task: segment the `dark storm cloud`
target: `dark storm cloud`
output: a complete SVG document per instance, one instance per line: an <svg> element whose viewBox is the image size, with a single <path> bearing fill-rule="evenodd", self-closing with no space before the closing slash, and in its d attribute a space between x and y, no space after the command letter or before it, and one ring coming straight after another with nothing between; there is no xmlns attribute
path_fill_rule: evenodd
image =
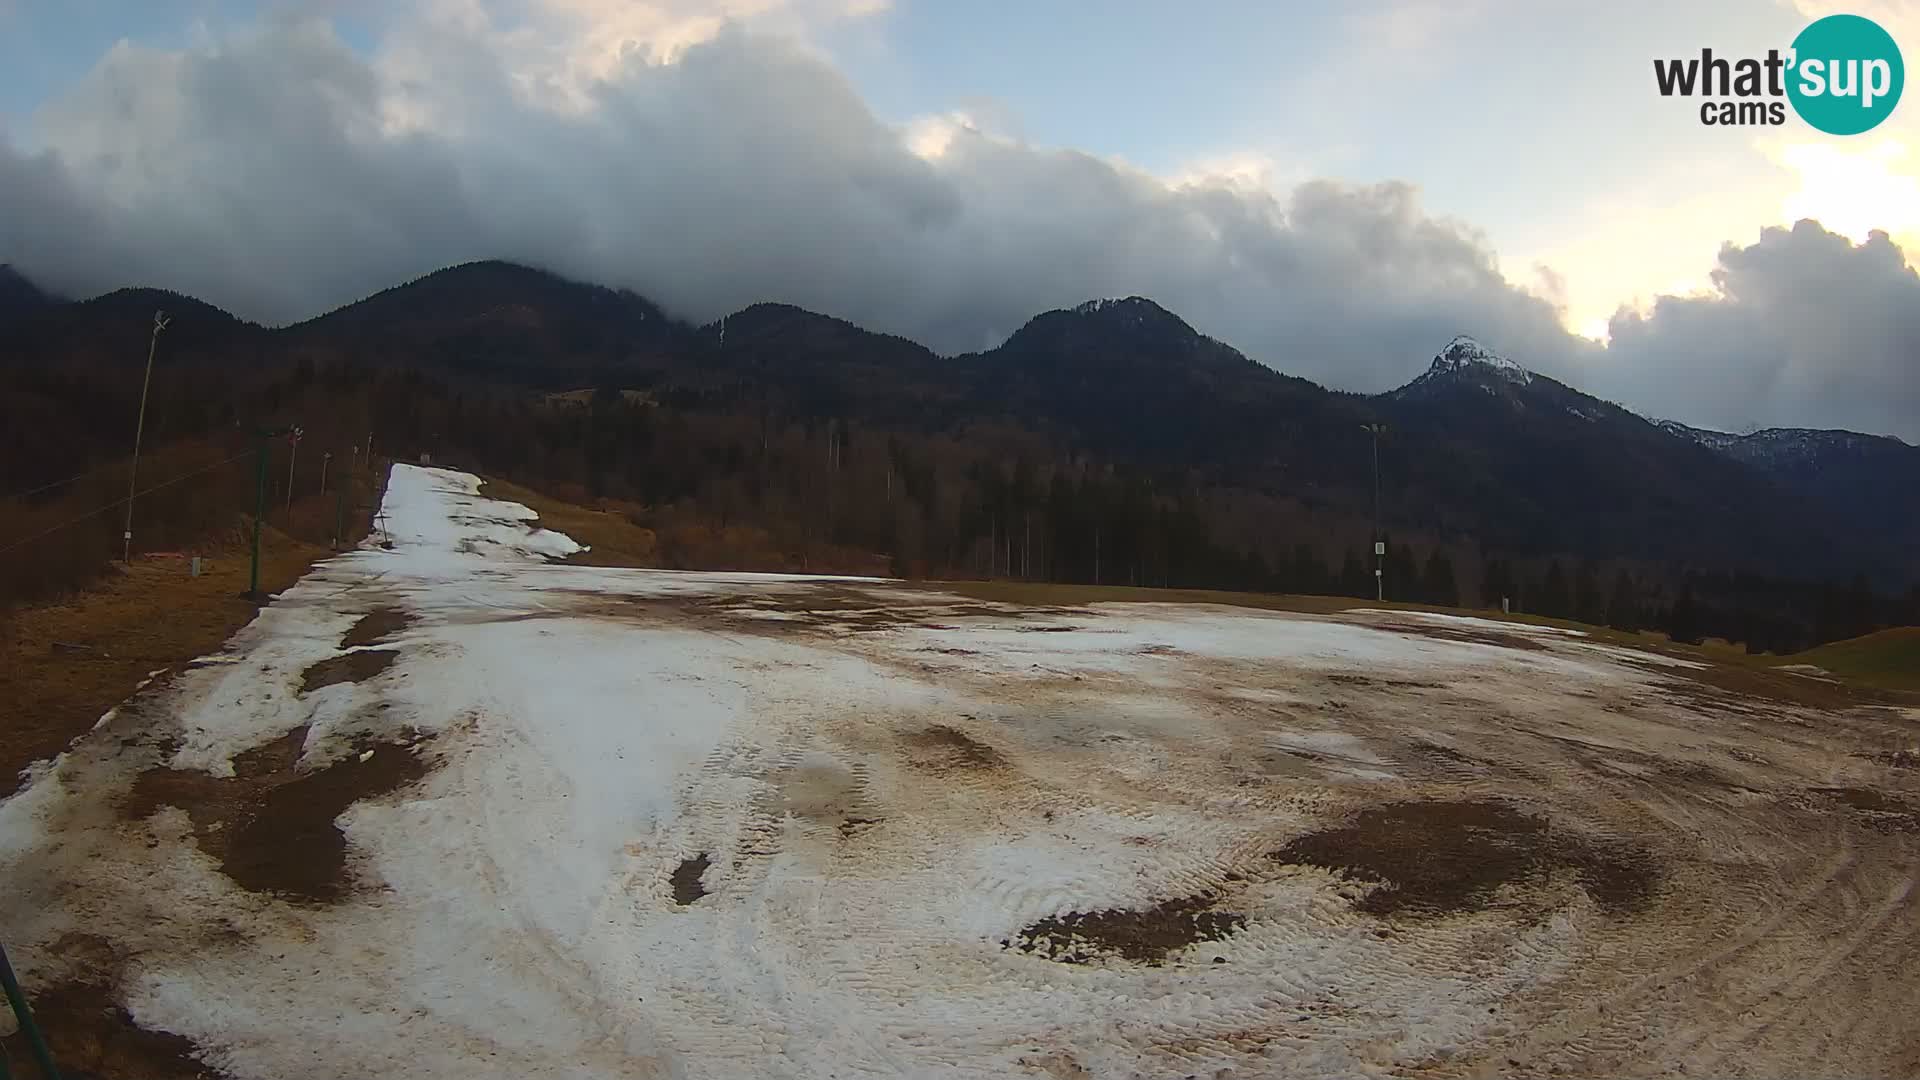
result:
<svg viewBox="0 0 1920 1080"><path fill-rule="evenodd" d="M286 23L183 54L117 46L73 92L38 117L39 150L0 143L0 256L55 289L82 295L130 283L165 284L266 322L295 321L446 264L481 258L513 259L640 292L700 322L758 300L785 300L955 352L992 345L1038 311L1104 296L1144 294L1270 365L1345 389L1380 390L1407 380L1454 333L1467 332L1523 362L1581 385L1604 369L1605 389L1657 411L1703 420L1704 391L1666 408L1649 377L1684 337L1662 310L1621 336L1638 351L1600 365L1596 348L1563 332L1553 304L1504 280L1486 241L1467 226L1426 215L1410 185L1307 182L1282 199L1259 187L1179 185L1081 153L1036 147L953 124L940 154L922 157L907 134L878 120L832 66L788 40L730 31L664 65L635 61L583 89L542 82L495 37L445 26L392 43L377 63L356 54L319 23ZM1832 416L1855 423L1885 411L1846 414L1848 393L1871 405L1871 387L1831 395ZM1745 296L1725 302L1736 321L1763 301ZM1880 326L1887 316L1855 303L1854 316Z"/></svg>
<svg viewBox="0 0 1920 1080"><path fill-rule="evenodd" d="M697 320L765 298L799 303L955 352L995 342L1037 311L1105 295L1146 294L1267 361L1340 385L1382 387L1408 377L1440 340L1469 327L1516 350L1543 351L1559 337L1549 306L1506 286L1476 236L1421 214L1410 187L1307 184L1284 203L1261 190L1180 187L1078 152L1034 148L961 127L938 158L922 159L823 61L783 40L730 32L666 65L630 64L564 109L530 105L487 40L450 34L414 42L398 73L377 70L318 24L283 25L186 55L119 46L73 93L39 117L47 151L0 150L0 253L54 287L82 294L133 282L163 282L267 322L293 321L450 261L503 256L638 290ZM394 103L413 128L395 133Z"/></svg>
<svg viewBox="0 0 1920 1080"><path fill-rule="evenodd" d="M1649 314L1619 313L1610 323L1612 345L1598 379L1647 411L1675 415L1696 423L1735 429L1763 426L1845 427L1920 441L1920 279L1885 233L1875 233L1860 245L1804 219L1790 228L1767 228L1752 246L1724 245L1712 276L1715 291L1706 297L1661 297Z"/></svg>

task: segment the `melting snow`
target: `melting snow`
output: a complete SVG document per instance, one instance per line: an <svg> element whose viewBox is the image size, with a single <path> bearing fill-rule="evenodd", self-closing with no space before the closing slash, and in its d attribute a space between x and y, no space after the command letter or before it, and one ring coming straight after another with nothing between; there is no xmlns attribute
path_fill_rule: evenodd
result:
<svg viewBox="0 0 1920 1080"><path fill-rule="evenodd" d="M1573 631L1419 613L1355 613L1335 619L1193 605L1108 605L1048 615L861 580L611 570L549 562L580 549L520 505L484 498L469 474L397 465L383 507L391 549L375 543L324 564L269 606L216 659L151 692L140 727L108 724L0 806L0 889L17 966L37 980L73 961L56 944L77 931L107 937L130 959L119 992L140 1024L190 1037L221 1070L249 1079L324 1072L399 1077L1007 1077L1052 1054L1082 1076L1387 1073L1483 1034L1502 1000L1566 971L1585 916L1576 908L1534 920L1492 910L1411 946L1381 939L1322 874L1255 879L1227 899L1246 927L1152 966L1103 961L1073 968L999 945L1035 919L1221 893L1283 839L1315 824L1300 800L1260 794L1252 759L1290 749L1310 791L1395 779L1401 766L1326 697L1359 674L1476 675L1458 692L1558 708L1553 685L1628 686L1644 676L1617 666L1391 631L1368 618L1479 624L1553 640ZM357 732L404 729L424 736L425 779L341 814L357 891L328 907L242 891L198 846L182 813L117 821L113 792L132 782L119 739L177 727L169 766L231 777L236 756L305 726L304 761L352 760ZM392 667L366 680L300 694L301 671L331 657L354 620L383 605L412 615ZM822 588L891 588L892 607L853 604L819 615L806 601ZM1275 1058L1221 1033L1265 1029L1311 1032ZM700 855L706 896L681 904L669 878Z"/></svg>

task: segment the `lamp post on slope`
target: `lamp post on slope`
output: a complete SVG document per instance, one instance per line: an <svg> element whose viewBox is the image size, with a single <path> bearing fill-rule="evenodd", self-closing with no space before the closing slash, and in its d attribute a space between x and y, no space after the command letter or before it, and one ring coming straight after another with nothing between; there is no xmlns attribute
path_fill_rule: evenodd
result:
<svg viewBox="0 0 1920 1080"><path fill-rule="evenodd" d="M286 427L275 429L261 427L256 430L256 501L252 527L251 560L249 587L244 597L257 604L264 602L259 587L262 528L267 509L267 469L269 440L284 435L292 435L298 432L298 427Z"/></svg>
<svg viewBox="0 0 1920 1080"><path fill-rule="evenodd" d="M1361 425L1372 437L1373 501L1373 512L1372 537L1375 559L1376 601L1384 601L1383 568L1385 546L1380 530L1380 497L1378 443L1380 435L1386 431L1386 425L1378 423Z"/></svg>
<svg viewBox="0 0 1920 1080"><path fill-rule="evenodd" d="M130 563L131 527L134 501L137 488L137 466L144 425L144 416L158 336L169 325L169 321L162 311L156 311L153 318L153 325L137 417L135 436L129 474L129 491L123 528L123 562Z"/></svg>

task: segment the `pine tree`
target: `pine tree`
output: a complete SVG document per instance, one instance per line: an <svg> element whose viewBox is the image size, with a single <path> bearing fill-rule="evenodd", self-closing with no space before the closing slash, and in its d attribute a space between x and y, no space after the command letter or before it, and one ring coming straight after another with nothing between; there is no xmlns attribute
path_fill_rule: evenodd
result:
<svg viewBox="0 0 1920 1080"><path fill-rule="evenodd" d="M1592 563L1583 561L1576 572L1574 583L1572 617L1579 622L1598 625L1604 622L1604 611L1595 568Z"/></svg>
<svg viewBox="0 0 1920 1080"><path fill-rule="evenodd" d="M1641 626L1641 617L1633 579L1626 569L1622 568L1617 574L1607 606L1606 615L1606 625L1627 632L1637 632Z"/></svg>
<svg viewBox="0 0 1920 1080"><path fill-rule="evenodd" d="M1536 613L1558 618L1566 618L1570 615L1571 599L1567 578L1559 562L1556 558L1550 562L1544 578L1530 603L1530 609Z"/></svg>
<svg viewBox="0 0 1920 1080"><path fill-rule="evenodd" d="M1510 564L1504 559L1492 559L1487 562L1482 578L1481 597L1483 605L1488 608L1499 608L1504 600L1515 598L1516 591Z"/></svg>
<svg viewBox="0 0 1920 1080"><path fill-rule="evenodd" d="M1851 637L1870 633L1881 627L1875 612L1875 597L1867 578L1862 572L1855 576L1848 589L1846 603L1846 636Z"/></svg>
<svg viewBox="0 0 1920 1080"><path fill-rule="evenodd" d="M1690 579L1682 583L1674 605L1667 617L1667 633L1673 641L1689 644L1699 644L1702 639L1699 623L1699 615L1696 605L1692 583Z"/></svg>
<svg viewBox="0 0 1920 1080"><path fill-rule="evenodd" d="M1427 603L1449 607L1459 607L1459 594L1451 561L1440 547L1436 546L1431 552L1427 560L1424 572L1424 593Z"/></svg>
<svg viewBox="0 0 1920 1080"><path fill-rule="evenodd" d="M1324 594L1329 591L1328 571L1326 566L1308 544L1297 544L1293 552L1292 587L1297 593L1313 595Z"/></svg>
<svg viewBox="0 0 1920 1080"><path fill-rule="evenodd" d="M1419 572L1419 564L1410 547L1389 542L1384 562L1384 579L1381 591L1387 599L1405 602L1430 602L1424 594L1423 581Z"/></svg>
<svg viewBox="0 0 1920 1080"><path fill-rule="evenodd" d="M1368 599L1374 596L1370 571L1354 551L1350 550L1345 554L1340 575L1338 595Z"/></svg>

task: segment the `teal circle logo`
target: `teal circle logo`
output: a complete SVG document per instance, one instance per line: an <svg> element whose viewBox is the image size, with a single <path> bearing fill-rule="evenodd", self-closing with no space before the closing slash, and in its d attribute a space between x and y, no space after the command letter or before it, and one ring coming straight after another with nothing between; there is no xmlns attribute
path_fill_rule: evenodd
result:
<svg viewBox="0 0 1920 1080"><path fill-rule="evenodd" d="M1796 112L1811 126L1830 135L1855 135L1871 130L1889 116L1900 99L1904 83L1904 64L1896 42L1879 24L1861 16L1842 14L1823 17L1804 28L1794 41L1787 94Z"/></svg>

